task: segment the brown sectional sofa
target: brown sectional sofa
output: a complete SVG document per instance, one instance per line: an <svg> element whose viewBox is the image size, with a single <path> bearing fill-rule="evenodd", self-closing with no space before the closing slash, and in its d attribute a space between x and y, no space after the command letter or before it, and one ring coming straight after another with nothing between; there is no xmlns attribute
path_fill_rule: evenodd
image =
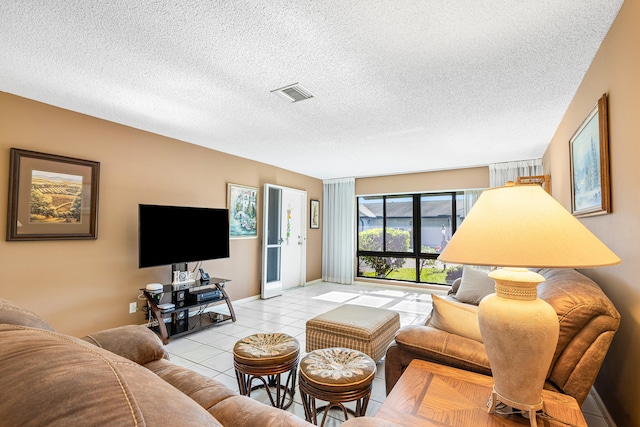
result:
<svg viewBox="0 0 640 427"><path fill-rule="evenodd" d="M2 425L39 426L168 426L172 425L193 426L295 427L312 425L289 412L277 409L236 393L217 381L171 363L158 336L144 326L132 325L101 331L81 339L58 333L44 320L32 312L9 301L0 299L0 385L2 392L0 403L0 420ZM347 421L344 426L388 426L392 424L368 416Z"/></svg>
<svg viewBox="0 0 640 427"><path fill-rule="evenodd" d="M573 269L532 269L544 277L546 281L538 285L538 297L546 301L556 310L560 325L559 339L551 366L545 384L545 388L573 396L579 404L583 403L593 384L620 323L620 314L595 282ZM479 341L424 325L412 325L401 328L387 350L385 362L385 374L387 393L391 390L412 359L423 359L491 376L491 370L483 344ZM451 290L447 298L455 302L460 284L458 279Z"/></svg>

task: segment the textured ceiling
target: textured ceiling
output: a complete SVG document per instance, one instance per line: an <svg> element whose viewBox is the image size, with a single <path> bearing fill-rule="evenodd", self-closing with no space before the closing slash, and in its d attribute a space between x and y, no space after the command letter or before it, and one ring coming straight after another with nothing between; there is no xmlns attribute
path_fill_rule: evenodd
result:
<svg viewBox="0 0 640 427"><path fill-rule="evenodd" d="M358 177L477 166L497 162L541 157L620 7L623 0L475 0L443 1L319 0L301 1L279 0L171 0L1 0L0 5L0 90L43 102L320 178ZM297 103L287 102L269 91L298 82L315 96Z"/></svg>

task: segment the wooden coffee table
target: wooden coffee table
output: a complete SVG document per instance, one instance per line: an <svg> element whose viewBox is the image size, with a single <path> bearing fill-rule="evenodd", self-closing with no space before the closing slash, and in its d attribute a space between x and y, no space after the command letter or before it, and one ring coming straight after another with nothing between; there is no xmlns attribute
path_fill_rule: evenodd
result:
<svg viewBox="0 0 640 427"><path fill-rule="evenodd" d="M492 377L420 360L413 360L393 388L375 417L406 426L522 426L529 426L531 421L519 415L508 415L488 414L487 409L487 402L491 394L493 383ZM538 426L553 427L565 427L569 425L588 427L580 408L573 397L559 393L543 390L544 409L550 415L566 423L537 416Z"/></svg>

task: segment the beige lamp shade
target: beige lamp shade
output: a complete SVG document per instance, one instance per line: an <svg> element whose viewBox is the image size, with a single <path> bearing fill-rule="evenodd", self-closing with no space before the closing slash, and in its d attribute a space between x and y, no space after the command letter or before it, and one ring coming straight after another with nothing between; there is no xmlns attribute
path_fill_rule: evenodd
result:
<svg viewBox="0 0 640 427"><path fill-rule="evenodd" d="M528 185L516 186L511 185L484 191L438 258L442 262L476 265L511 267L585 268L620 264L620 258L607 247L559 203L538 185Z"/></svg>

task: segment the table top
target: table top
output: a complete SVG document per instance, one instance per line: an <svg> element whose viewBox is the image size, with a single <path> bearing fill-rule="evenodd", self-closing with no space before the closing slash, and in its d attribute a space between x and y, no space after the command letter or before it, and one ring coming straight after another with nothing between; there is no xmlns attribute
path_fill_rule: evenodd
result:
<svg viewBox="0 0 640 427"><path fill-rule="evenodd" d="M493 382L492 377L420 360L413 360L398 381L375 416L402 425L415 427L430 426L530 426L530 421L520 415L508 415L488 414L487 403L491 393ZM558 427L570 425L587 427L581 409L573 397L543 389L544 411L556 419L537 417L537 426Z"/></svg>

